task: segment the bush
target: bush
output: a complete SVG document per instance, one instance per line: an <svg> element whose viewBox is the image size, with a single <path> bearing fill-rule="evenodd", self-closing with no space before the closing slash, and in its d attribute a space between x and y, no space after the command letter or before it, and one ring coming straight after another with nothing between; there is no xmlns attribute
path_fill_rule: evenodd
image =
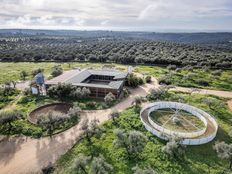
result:
<svg viewBox="0 0 232 174"><path fill-rule="evenodd" d="M74 123L78 122L79 118L80 120L80 115L81 109L78 107L72 107L74 108L70 108L68 112L68 114L72 123Z"/></svg>
<svg viewBox="0 0 232 174"><path fill-rule="evenodd" d="M150 83L151 81L151 76L146 76L145 81L147 82L145 83Z"/></svg>
<svg viewBox="0 0 232 174"><path fill-rule="evenodd" d="M149 98L153 100L155 100L162 99L167 93L169 89L169 88L170 87L166 86L161 87L163 86L156 88L155 88L150 91L150 93Z"/></svg>
<svg viewBox="0 0 232 174"><path fill-rule="evenodd" d="M43 69L40 68L32 70L32 73L31 71L32 76L36 76L37 74L43 72L45 70Z"/></svg>
<svg viewBox="0 0 232 174"><path fill-rule="evenodd" d="M163 84L170 85L172 84L172 81L170 77L168 76L163 76L158 79L159 84Z"/></svg>
<svg viewBox="0 0 232 174"><path fill-rule="evenodd" d="M22 117L22 112L18 110L2 110L4 111L0 111L0 125L8 129L6 130L10 132L12 128L12 122Z"/></svg>
<svg viewBox="0 0 232 174"><path fill-rule="evenodd" d="M73 90L70 94L71 97L73 98L80 99L84 98L88 98L91 93L91 92L88 88L84 87L85 88L77 88Z"/></svg>
<svg viewBox="0 0 232 174"><path fill-rule="evenodd" d="M215 76L220 76L222 72L222 70L216 70L212 72L212 75Z"/></svg>
<svg viewBox="0 0 232 174"><path fill-rule="evenodd" d="M137 77L137 76L132 73L128 75L127 81L126 85L132 87L138 87L136 86L140 85L144 83L142 78Z"/></svg>
<svg viewBox="0 0 232 174"><path fill-rule="evenodd" d="M52 69L51 75L54 77L56 77L62 74L63 73L63 69L59 66L54 66Z"/></svg>
<svg viewBox="0 0 232 174"><path fill-rule="evenodd" d="M57 98L61 100L63 100L71 96L71 95L75 88L72 88L74 87L70 84L60 83L56 85L54 85L50 87L49 88L47 92L48 95L53 98Z"/></svg>
<svg viewBox="0 0 232 174"><path fill-rule="evenodd" d="M116 99L116 98L111 92L109 93L105 96L104 100L107 105L112 105L113 103Z"/></svg>
<svg viewBox="0 0 232 174"><path fill-rule="evenodd" d="M162 151L171 157L178 158L183 156L185 152L185 147L187 147L181 144L181 139L178 138L173 136L174 137L169 137L169 141L167 143L162 149Z"/></svg>
<svg viewBox="0 0 232 174"><path fill-rule="evenodd" d="M176 70L177 66L176 68L176 65L168 65L167 68L169 70Z"/></svg>
<svg viewBox="0 0 232 174"><path fill-rule="evenodd" d="M87 108L92 109L96 107L97 103L93 101L88 102L86 103L86 107L89 107Z"/></svg>
<svg viewBox="0 0 232 174"><path fill-rule="evenodd" d="M209 82L207 80L203 79L196 79L195 82L200 85L205 86L209 86Z"/></svg>
<svg viewBox="0 0 232 174"><path fill-rule="evenodd" d="M31 88L25 88L23 92L24 95L28 96L32 94Z"/></svg>

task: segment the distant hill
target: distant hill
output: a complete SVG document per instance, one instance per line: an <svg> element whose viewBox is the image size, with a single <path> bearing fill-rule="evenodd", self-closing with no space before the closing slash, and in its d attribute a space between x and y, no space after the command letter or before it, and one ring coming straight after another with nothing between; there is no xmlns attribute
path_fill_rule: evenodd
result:
<svg viewBox="0 0 232 174"><path fill-rule="evenodd" d="M6 36L25 35L34 35L41 36L39 35L56 36L73 36L83 38L103 37L108 38L117 38L124 39L122 38L129 39L127 38L136 39L142 39L160 41L168 41L181 43L206 44L214 44L218 43L223 44L228 44L232 43L232 32L210 33L167 33L145 32L131 32L109 31L88 31L66 30L42 30L22 29L1 29L0 32L0 36Z"/></svg>

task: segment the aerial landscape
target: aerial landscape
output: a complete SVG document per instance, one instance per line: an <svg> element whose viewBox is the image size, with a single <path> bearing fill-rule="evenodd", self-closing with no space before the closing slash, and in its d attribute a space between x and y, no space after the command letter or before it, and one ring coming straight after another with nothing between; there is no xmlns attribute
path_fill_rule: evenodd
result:
<svg viewBox="0 0 232 174"><path fill-rule="evenodd" d="M83 0L0 0L0 174L191 174L232 174L232 2L228 0L133 0Z"/></svg>

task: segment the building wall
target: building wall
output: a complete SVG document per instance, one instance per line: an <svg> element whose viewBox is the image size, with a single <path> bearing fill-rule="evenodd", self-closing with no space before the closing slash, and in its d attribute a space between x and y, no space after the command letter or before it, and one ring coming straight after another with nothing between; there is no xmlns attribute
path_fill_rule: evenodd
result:
<svg viewBox="0 0 232 174"><path fill-rule="evenodd" d="M111 89L97 88L89 88L91 92L91 95L89 96L96 98L104 98L107 94L111 92L111 93L115 95L115 97L118 97L120 93L119 91Z"/></svg>

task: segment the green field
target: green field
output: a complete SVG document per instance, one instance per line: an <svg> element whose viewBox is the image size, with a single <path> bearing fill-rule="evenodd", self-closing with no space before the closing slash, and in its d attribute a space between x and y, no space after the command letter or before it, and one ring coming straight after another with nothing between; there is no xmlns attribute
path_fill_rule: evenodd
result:
<svg viewBox="0 0 232 174"><path fill-rule="evenodd" d="M55 173L64 174L75 173L72 167L74 159L81 153L88 155L94 154L95 157L101 154L106 158L108 163L112 165L114 169L112 173L115 174L133 174L131 168L138 164L141 168L150 166L160 174L200 174L207 173L216 174L223 173L227 174L231 173L228 169L229 165L227 161L222 160L218 158L212 146L214 145L216 141L224 141L230 143L232 142L232 137L229 133L232 123L232 113L230 112L226 103L226 99L212 96L194 95L189 99L189 94L169 92L164 98L165 100L178 101L181 97L185 102L200 108L216 117L220 127L216 139L208 144L196 146L187 146L186 153L183 158L179 159L171 158L164 154L161 149L166 144L164 142L154 136L145 129L140 120L138 110L134 108L130 108L122 112L116 122L108 121L102 126L106 131L99 137L92 137L93 145L88 145L86 137L81 140L69 151L59 159L55 166ZM114 147L113 143L115 136L113 132L116 127L127 131L132 130L142 131L148 137L148 142L143 151L139 156L138 159L133 159L129 160L124 149ZM206 97L208 97L215 100L215 106L212 110L201 101Z"/></svg>
<svg viewBox="0 0 232 174"><path fill-rule="evenodd" d="M109 64L91 63L72 63L74 62L68 63L28 63L24 63L20 62L22 63L0 63L0 75L1 73L0 80L0 84L5 82L7 81L16 80L20 80L20 75L19 75L22 70L26 71L29 74L31 74L32 70L40 68L44 70L44 73L47 78L49 77L52 69L52 67L59 65L61 66L64 71L79 67L81 68L90 67L101 67L104 65L110 65L115 66L115 64ZM124 67L126 66L118 65L117 64L117 68L122 69L126 68ZM32 79L33 77L31 75L27 78L29 79Z"/></svg>
<svg viewBox="0 0 232 174"><path fill-rule="evenodd" d="M187 87L204 88L208 89L223 90L232 91L232 70L223 70L221 74L222 75L217 76L212 74L214 70L203 71L205 70L197 69L193 69L193 71L181 70L182 71L169 70L166 68L159 67L155 66L139 66L136 70L139 72L144 74L153 76L157 78L162 78L169 82L170 84L171 85ZM207 85L203 85L199 83L199 80L203 80L207 82L209 84Z"/></svg>
<svg viewBox="0 0 232 174"><path fill-rule="evenodd" d="M136 69L137 72L142 73L146 75L151 75L157 78L163 78L167 80L171 85L187 87L205 88L210 89L224 90L231 91L232 89L232 70L226 70L222 71L221 75L218 76L212 75L213 70L206 71L198 69L194 69L193 71L182 70L178 72L173 70L169 70L166 68L155 66L143 66L139 65ZM121 70L126 70L126 65L114 64L89 63L81 63L72 62L68 63L0 63L0 84L7 81L16 80L20 80L20 76L19 74L23 69L30 75L33 69L41 68L44 69L44 73L47 78L49 78L51 71L52 67L56 65L60 65L64 71L78 67L82 68L87 67L101 67L105 65L109 65ZM199 80L204 80L209 84L205 86L199 83ZM33 77L31 75L26 79L32 79Z"/></svg>

